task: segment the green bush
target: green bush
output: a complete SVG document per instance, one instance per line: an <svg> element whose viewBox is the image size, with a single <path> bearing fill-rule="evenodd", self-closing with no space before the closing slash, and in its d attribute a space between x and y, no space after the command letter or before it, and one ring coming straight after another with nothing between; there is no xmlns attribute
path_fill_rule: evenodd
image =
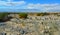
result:
<svg viewBox="0 0 60 35"><path fill-rule="evenodd" d="M42 16L49 15L49 13L37 13L37 16Z"/></svg>
<svg viewBox="0 0 60 35"><path fill-rule="evenodd" d="M7 13L0 13L0 19L2 19L9 14Z"/></svg>
<svg viewBox="0 0 60 35"><path fill-rule="evenodd" d="M27 18L27 13L19 13L20 18Z"/></svg>

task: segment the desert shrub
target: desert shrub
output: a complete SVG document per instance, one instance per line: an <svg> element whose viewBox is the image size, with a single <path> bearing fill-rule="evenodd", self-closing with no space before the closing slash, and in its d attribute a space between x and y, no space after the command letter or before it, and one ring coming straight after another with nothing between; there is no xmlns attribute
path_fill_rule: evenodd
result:
<svg viewBox="0 0 60 35"><path fill-rule="evenodd" d="M27 13L19 13L20 18L27 18Z"/></svg>
<svg viewBox="0 0 60 35"><path fill-rule="evenodd" d="M0 19L2 19L9 14L7 13L0 13Z"/></svg>
<svg viewBox="0 0 60 35"><path fill-rule="evenodd" d="M42 13L38 13L37 16L44 16L44 14Z"/></svg>
<svg viewBox="0 0 60 35"><path fill-rule="evenodd" d="M37 16L42 16L49 15L49 13L37 13Z"/></svg>

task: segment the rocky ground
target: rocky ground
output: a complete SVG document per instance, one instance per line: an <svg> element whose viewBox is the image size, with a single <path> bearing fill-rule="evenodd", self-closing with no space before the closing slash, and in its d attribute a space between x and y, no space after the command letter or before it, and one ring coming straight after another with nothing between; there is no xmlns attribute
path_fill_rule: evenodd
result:
<svg viewBox="0 0 60 35"><path fill-rule="evenodd" d="M18 18L14 18L10 19L11 20L6 22L0 23L0 35L60 35L60 16L50 15L47 16L28 16L28 18L26 19L21 19L17 17Z"/></svg>

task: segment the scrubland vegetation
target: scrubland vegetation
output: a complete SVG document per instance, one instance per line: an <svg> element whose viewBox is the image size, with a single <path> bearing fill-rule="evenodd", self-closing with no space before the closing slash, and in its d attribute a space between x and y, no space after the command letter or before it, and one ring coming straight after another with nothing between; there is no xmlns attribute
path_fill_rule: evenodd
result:
<svg viewBox="0 0 60 35"><path fill-rule="evenodd" d="M28 14L26 13L19 13L18 16L19 14L20 18L27 18Z"/></svg>
<svg viewBox="0 0 60 35"><path fill-rule="evenodd" d="M8 13L0 13L0 19L2 19L6 16L8 16Z"/></svg>
<svg viewBox="0 0 60 35"><path fill-rule="evenodd" d="M0 20L4 20L2 19L8 20L6 19L4 18L10 18L7 16L12 13L9 13L0 13ZM19 18L27 18L27 17L29 13L13 13L11 14L18 14L19 16ZM36 13L37 15L35 16L44 16L52 14L50 13L45 13L47 12L43 13ZM57 15L57 13L56 13L51 13L55 15ZM33 14L34 16L34 13Z"/></svg>
<svg viewBox="0 0 60 35"><path fill-rule="evenodd" d="M2 22L2 23L0 22L0 33L4 34L5 32L7 35L60 35L59 31L60 32L60 16L58 15L58 13L33 13L32 16L30 16L30 13L2 13L0 14L0 18L2 20L5 19L5 22ZM7 20L9 19L9 16L12 17L9 21L6 21ZM14 16L13 18L12 16ZM6 19L7 17L8 19ZM24 19L22 19L23 17ZM4 32L4 33L3 32ZM13 33L12 33L13 32ZM0 35L1 35L1 34Z"/></svg>

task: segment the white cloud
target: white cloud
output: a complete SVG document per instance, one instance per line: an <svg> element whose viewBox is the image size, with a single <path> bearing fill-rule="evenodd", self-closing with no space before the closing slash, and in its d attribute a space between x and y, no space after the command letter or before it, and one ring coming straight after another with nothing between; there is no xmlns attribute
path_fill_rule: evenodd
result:
<svg viewBox="0 0 60 35"><path fill-rule="evenodd" d="M37 4L29 3L28 4L24 1L20 1L16 2L12 0L7 0L10 2L4 1L2 1L0 0L0 6L8 6L6 8L10 6L12 7L10 8L15 7L17 8L15 9L37 9L44 12L47 11L60 11L60 4L57 3L53 4L45 4L35 3Z"/></svg>
<svg viewBox="0 0 60 35"><path fill-rule="evenodd" d="M31 3L27 5L27 8L30 9L38 9L40 6L40 4L31 4Z"/></svg>
<svg viewBox="0 0 60 35"><path fill-rule="evenodd" d="M13 2L9 0L9 2L3 1L0 0L0 7L1 5L6 6L17 6L25 4L27 2L23 1Z"/></svg>
<svg viewBox="0 0 60 35"><path fill-rule="evenodd" d="M57 3L53 4L41 4L39 3L35 4L31 4L31 3L27 5L26 8L29 9L39 9L41 11L45 11L43 12L47 11L51 11L54 10L55 11L60 10L60 4Z"/></svg>

